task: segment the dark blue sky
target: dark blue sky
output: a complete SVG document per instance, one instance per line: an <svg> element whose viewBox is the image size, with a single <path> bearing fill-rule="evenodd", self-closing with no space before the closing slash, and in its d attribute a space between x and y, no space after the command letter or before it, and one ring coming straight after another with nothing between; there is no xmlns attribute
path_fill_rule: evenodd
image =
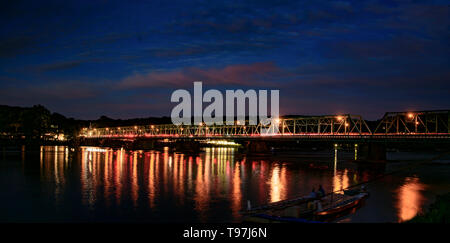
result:
<svg viewBox="0 0 450 243"><path fill-rule="evenodd" d="M170 93L177 88L192 88L192 81L203 81L205 88L280 89L281 114L324 114L347 113L361 114L368 119L380 118L384 112L417 109L450 109L450 31L449 1L263 1L108 1L9 1L0 7L0 104L26 106L41 104L56 112L75 118L97 118L102 115L118 118L124 118L169 115L174 104L170 103Z"/></svg>

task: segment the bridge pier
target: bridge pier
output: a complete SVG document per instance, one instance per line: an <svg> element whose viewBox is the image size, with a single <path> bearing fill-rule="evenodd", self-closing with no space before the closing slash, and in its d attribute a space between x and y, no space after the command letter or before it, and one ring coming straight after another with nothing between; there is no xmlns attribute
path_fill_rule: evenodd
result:
<svg viewBox="0 0 450 243"><path fill-rule="evenodd" d="M268 152L270 151L270 147L268 146L267 142L263 141L258 141L253 140L249 141L246 141L245 146L244 144L245 152L250 153L257 153Z"/></svg>
<svg viewBox="0 0 450 243"><path fill-rule="evenodd" d="M373 161L377 161L379 162L386 161L386 148L385 144L377 143L367 143L365 144L361 144L358 157L360 160Z"/></svg>
<svg viewBox="0 0 450 243"><path fill-rule="evenodd" d="M200 152L201 148L201 144L197 141L178 141L176 142L175 143L175 149L181 151L186 151L194 153L196 153Z"/></svg>

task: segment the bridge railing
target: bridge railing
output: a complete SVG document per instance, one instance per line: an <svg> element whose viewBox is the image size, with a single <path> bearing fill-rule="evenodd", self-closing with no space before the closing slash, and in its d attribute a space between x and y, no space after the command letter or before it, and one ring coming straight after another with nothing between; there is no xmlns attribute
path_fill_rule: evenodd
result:
<svg viewBox="0 0 450 243"><path fill-rule="evenodd" d="M374 133L379 134L446 134L450 134L450 110L436 110L432 111L422 111L400 112L386 112L381 121L375 129Z"/></svg>
<svg viewBox="0 0 450 243"><path fill-rule="evenodd" d="M383 136L387 135L392 136L436 136L441 137L446 136L450 136L450 110L440 110L438 111L391 112L386 113L373 132L366 122L361 116L349 114L341 115L313 116L279 118L271 120L268 124L261 122L257 125L241 124L236 121L234 125L219 125L202 123L194 125L175 125L171 124L115 127L93 128L83 128L79 135L83 137L198 137L239 137L262 136L369 136Z"/></svg>
<svg viewBox="0 0 450 243"><path fill-rule="evenodd" d="M182 137L235 136L278 136L301 135L366 135L372 133L369 127L361 116L348 114L344 115L321 116L309 117L285 118L274 119L270 123L266 124L262 122L256 125L242 124L236 123L233 125L210 125L203 123L195 125L175 125L171 124L159 125L130 126L120 127L90 128L83 128L79 135L83 137L131 137L144 136L149 137L153 136L168 137L173 136Z"/></svg>

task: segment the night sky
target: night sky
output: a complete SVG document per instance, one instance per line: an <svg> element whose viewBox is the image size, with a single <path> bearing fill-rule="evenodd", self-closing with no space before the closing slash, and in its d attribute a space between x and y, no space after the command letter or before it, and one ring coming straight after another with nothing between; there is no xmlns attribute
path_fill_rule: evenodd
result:
<svg viewBox="0 0 450 243"><path fill-rule="evenodd" d="M104 115L114 118L127 118L169 115L174 104L169 101L172 91L180 88L193 89L193 81L203 81L204 89L280 89L281 114L331 114L344 113L361 114L367 119L378 119L387 111L450 108L450 27L449 1L262 1L191 1L13 1L3 2L0 11L0 104L19 106L43 105L52 111L74 118L91 119Z"/></svg>

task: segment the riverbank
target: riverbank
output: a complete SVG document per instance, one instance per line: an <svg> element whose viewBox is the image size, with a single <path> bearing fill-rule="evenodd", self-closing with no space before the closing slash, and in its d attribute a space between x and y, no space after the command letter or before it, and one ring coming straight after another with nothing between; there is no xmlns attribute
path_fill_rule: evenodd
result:
<svg viewBox="0 0 450 243"><path fill-rule="evenodd" d="M410 220L405 223L449 223L450 221L450 193L445 193L447 194L439 195L436 197L436 201L432 204L430 205L427 211L421 214L419 214Z"/></svg>

